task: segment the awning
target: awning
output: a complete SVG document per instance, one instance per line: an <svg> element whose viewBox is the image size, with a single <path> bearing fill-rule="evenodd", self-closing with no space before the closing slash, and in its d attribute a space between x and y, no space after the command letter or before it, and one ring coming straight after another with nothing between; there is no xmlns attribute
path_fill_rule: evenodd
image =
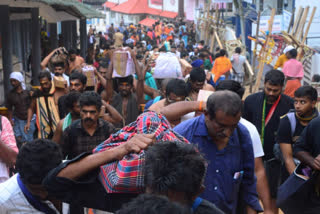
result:
<svg viewBox="0 0 320 214"><path fill-rule="evenodd" d="M177 17L178 15L178 13L174 12L166 11L162 11L164 12L161 12L159 16L173 19Z"/></svg>
<svg viewBox="0 0 320 214"><path fill-rule="evenodd" d="M114 3L112 2L107 1L103 4L102 5L103 7L110 8L110 9L116 6L117 4L118 3Z"/></svg>
<svg viewBox="0 0 320 214"><path fill-rule="evenodd" d="M139 24L149 27L152 27L153 23L154 25L157 20L152 19L147 17L147 18L144 19L139 22Z"/></svg>

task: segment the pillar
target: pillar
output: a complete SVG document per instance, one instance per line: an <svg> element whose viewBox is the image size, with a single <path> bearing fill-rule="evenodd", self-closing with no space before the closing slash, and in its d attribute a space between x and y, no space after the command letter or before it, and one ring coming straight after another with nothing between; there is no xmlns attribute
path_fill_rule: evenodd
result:
<svg viewBox="0 0 320 214"><path fill-rule="evenodd" d="M39 83L38 76L41 70L40 64L41 62L41 55L40 36L40 31L39 12L39 8L32 8L31 11L31 22L32 36L31 40L32 48L32 77L33 85L36 86L40 85Z"/></svg>
<svg viewBox="0 0 320 214"><path fill-rule="evenodd" d="M50 41L50 46L51 50L53 50L57 48L58 46L57 30L57 23L49 23L49 27Z"/></svg>
<svg viewBox="0 0 320 214"><path fill-rule="evenodd" d="M86 23L86 19L84 18L82 19L80 19L80 51L81 55L85 60L87 48L87 34Z"/></svg>
<svg viewBox="0 0 320 214"><path fill-rule="evenodd" d="M13 68L12 65L12 40L11 42L12 37L10 27L10 18L9 6L7 5L1 5L0 8L0 21L1 37L2 47L3 73L4 71L3 76L4 82L3 80L4 86L4 91L5 99L10 87L9 83L10 72L11 74Z"/></svg>

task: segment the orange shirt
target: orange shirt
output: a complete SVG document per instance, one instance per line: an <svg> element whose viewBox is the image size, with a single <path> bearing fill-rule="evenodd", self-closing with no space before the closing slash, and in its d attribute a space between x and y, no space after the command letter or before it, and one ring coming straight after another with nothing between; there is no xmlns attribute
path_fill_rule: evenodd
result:
<svg viewBox="0 0 320 214"><path fill-rule="evenodd" d="M223 56L224 57L219 57L216 59L215 60L214 65L211 71L215 76L213 81L216 83L216 82L220 77L221 76L228 72L232 68L232 64L230 60L227 57Z"/></svg>

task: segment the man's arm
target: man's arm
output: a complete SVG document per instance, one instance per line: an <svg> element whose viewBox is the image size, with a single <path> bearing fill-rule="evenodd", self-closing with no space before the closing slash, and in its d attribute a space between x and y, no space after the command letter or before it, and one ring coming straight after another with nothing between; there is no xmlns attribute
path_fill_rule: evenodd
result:
<svg viewBox="0 0 320 214"><path fill-rule="evenodd" d="M27 133L29 131L30 127L30 123L33 115L36 110L36 98L32 98L32 99L31 103L28 109L27 122L27 123L24 128L25 133Z"/></svg>
<svg viewBox="0 0 320 214"><path fill-rule="evenodd" d="M59 177L66 178L72 180L76 180L80 178L95 169L107 163L111 162L115 160L120 160L126 155L130 153L138 153L142 150L146 149L150 145L153 143L154 134L137 134L126 142L118 146L105 151L89 155L84 158L69 165L60 171L56 176Z"/></svg>
<svg viewBox="0 0 320 214"><path fill-rule="evenodd" d="M106 111L107 109L108 114L104 114L102 118L104 118L102 119L111 123L115 124L119 123L123 121L123 118L119 112L112 106L107 103L103 100L102 99L103 105L104 106L105 106Z"/></svg>
<svg viewBox="0 0 320 214"><path fill-rule="evenodd" d="M272 213L271 202L271 195L269 189L268 182L264 166L263 161L261 157L257 157L256 159L255 157L255 174L257 178L257 190L259 197L261 200L263 205L264 211L265 214L270 214Z"/></svg>
<svg viewBox="0 0 320 214"><path fill-rule="evenodd" d="M63 131L62 131L64 119L60 120L58 124L53 137L52 140L53 141L58 144L60 143L61 138Z"/></svg>
<svg viewBox="0 0 320 214"><path fill-rule="evenodd" d="M55 53L61 49L61 47L55 49L44 58L40 64L41 68L41 69L45 69L47 66L51 58Z"/></svg>
<svg viewBox="0 0 320 214"><path fill-rule="evenodd" d="M293 159L292 145L288 143L280 143L280 147L284 160L287 171L291 174L293 173L296 167L296 166Z"/></svg>
<svg viewBox="0 0 320 214"><path fill-rule="evenodd" d="M97 76L100 81L101 84L106 90L107 86L107 80L95 69L94 68L94 72L96 76Z"/></svg>
<svg viewBox="0 0 320 214"><path fill-rule="evenodd" d="M205 110L206 104L206 102L202 102L200 107L200 102L198 101L180 101L182 102L177 102L164 107L161 110L161 114L163 114L169 121L173 121L180 120L182 116L191 112L202 110Z"/></svg>
<svg viewBox="0 0 320 214"><path fill-rule="evenodd" d="M17 153L18 153L18 149L16 145L16 142L12 127L9 121L6 117L1 117L2 129L0 136L0 160L4 162L7 166L11 167L15 165Z"/></svg>
<svg viewBox="0 0 320 214"><path fill-rule="evenodd" d="M142 70L139 65L134 54L133 53L131 54L135 65L135 68L138 79L137 82L136 91L138 107L140 107L140 105L144 103L144 83L145 75L144 77L145 71L142 71ZM148 69L148 67L147 65L145 69Z"/></svg>
<svg viewBox="0 0 320 214"><path fill-rule="evenodd" d="M113 66L112 60L111 59L109 66L107 74L106 84L105 91L106 92L105 101L110 102L112 101L113 91L113 82L112 78Z"/></svg>

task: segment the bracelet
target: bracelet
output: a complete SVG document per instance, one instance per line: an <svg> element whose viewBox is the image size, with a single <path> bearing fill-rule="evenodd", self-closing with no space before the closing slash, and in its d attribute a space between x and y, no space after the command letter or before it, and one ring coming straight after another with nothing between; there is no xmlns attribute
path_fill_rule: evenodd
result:
<svg viewBox="0 0 320 214"><path fill-rule="evenodd" d="M203 105L202 107L203 101L200 101L199 106L199 111L203 111Z"/></svg>

